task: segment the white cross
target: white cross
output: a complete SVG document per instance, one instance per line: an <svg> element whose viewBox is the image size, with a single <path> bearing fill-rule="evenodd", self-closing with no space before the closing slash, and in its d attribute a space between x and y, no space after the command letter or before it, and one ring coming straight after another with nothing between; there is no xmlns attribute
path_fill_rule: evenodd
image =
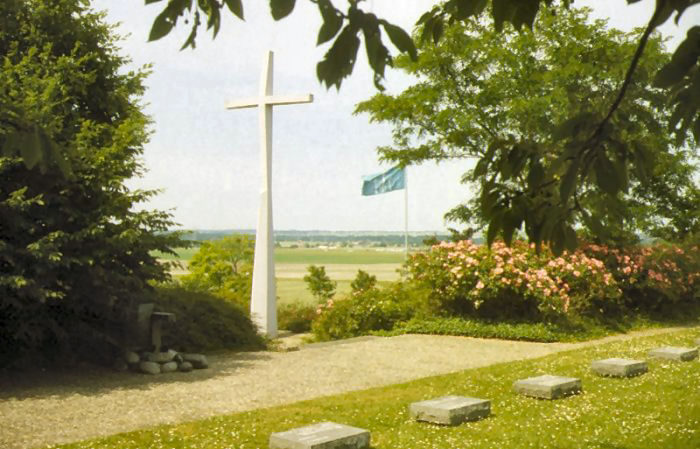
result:
<svg viewBox="0 0 700 449"><path fill-rule="evenodd" d="M263 67L259 97L227 102L224 107L231 109L258 107L260 132L262 184L260 195L259 211L255 246L251 303L251 317L263 333L272 338L277 336L277 322L274 255L274 242L271 185L272 151L272 105L285 105L313 102L312 94L299 95L273 96L273 52L269 51L266 56Z"/></svg>

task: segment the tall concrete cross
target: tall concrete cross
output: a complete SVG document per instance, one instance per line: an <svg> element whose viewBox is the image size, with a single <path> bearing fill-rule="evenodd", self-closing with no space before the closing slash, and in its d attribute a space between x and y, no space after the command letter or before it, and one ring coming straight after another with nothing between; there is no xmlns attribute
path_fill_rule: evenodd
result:
<svg viewBox="0 0 700 449"><path fill-rule="evenodd" d="M273 222L271 184L272 152L272 111L273 105L286 105L312 102L314 97L310 94L302 95L273 95L273 52L269 51L266 56L263 66L259 97L226 102L225 107L229 109L234 109L259 107L259 129L260 133L262 185L260 193L259 210L254 257L253 277L251 301L251 317L263 333L272 338L277 336L277 320L275 279Z"/></svg>

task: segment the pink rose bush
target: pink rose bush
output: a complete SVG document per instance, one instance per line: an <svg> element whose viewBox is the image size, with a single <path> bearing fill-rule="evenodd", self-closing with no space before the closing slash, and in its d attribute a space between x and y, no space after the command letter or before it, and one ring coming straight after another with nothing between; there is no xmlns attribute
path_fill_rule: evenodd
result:
<svg viewBox="0 0 700 449"><path fill-rule="evenodd" d="M623 291L626 306L631 310L658 311L679 303L690 303L700 300L700 248L692 245L686 248L665 244L657 244L650 246L627 247L623 250L600 245L590 244L583 247L582 251L588 255L603 261Z"/></svg>
<svg viewBox="0 0 700 449"><path fill-rule="evenodd" d="M697 247L681 248L667 245L631 246L622 250L594 244L583 244L577 251L555 256L545 247L538 253L532 244L516 240L510 248L502 242L496 242L490 247L467 241L440 243L423 252L412 254L403 267L402 280L387 286L374 286L358 293L343 296L318 304L311 328L318 339L322 340L351 337L377 331L393 331L406 328L416 332L471 334L477 329L487 332L474 323L491 325L493 320L515 320L542 325L566 325L579 322L581 317L610 318L639 313L660 316L667 310L677 314L700 310L700 253ZM517 336L532 338L532 327L525 334L516 332ZM503 335L501 330L489 329L487 335Z"/></svg>
<svg viewBox="0 0 700 449"><path fill-rule="evenodd" d="M587 245L573 253L565 252L557 258L545 246L538 255L533 245L516 240L510 248L502 242L495 242L491 248L468 241L439 243L426 252L414 254L404 266L404 276L430 290L433 309L442 313L495 318L550 318L569 315L594 316L620 312L630 305L630 286L642 286L655 292L667 294L681 290L689 291L698 280L697 270L689 272L680 268L678 249L634 248L624 253L603 246ZM682 287L677 284L682 281L687 285ZM675 260L666 256L673 253Z"/></svg>

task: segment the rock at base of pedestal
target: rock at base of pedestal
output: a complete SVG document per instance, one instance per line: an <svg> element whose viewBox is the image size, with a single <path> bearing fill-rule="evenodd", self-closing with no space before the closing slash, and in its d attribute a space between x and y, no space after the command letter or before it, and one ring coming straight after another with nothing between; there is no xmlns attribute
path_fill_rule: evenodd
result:
<svg viewBox="0 0 700 449"><path fill-rule="evenodd" d="M208 362L206 356L201 354L181 354L184 361L190 362L195 369L203 369L208 368Z"/></svg>
<svg viewBox="0 0 700 449"><path fill-rule="evenodd" d="M153 374L153 375L162 373L161 372L161 368L160 364L153 362L145 361L143 361L139 363L139 369L142 373L149 374Z"/></svg>

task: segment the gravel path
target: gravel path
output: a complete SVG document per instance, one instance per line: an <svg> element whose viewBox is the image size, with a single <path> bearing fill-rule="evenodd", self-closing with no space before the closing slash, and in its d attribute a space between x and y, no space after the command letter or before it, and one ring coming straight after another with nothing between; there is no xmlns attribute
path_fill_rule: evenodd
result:
<svg viewBox="0 0 700 449"><path fill-rule="evenodd" d="M326 344L306 345L299 351L220 354L209 357L211 368L190 373L172 373L153 376L120 373L88 368L78 373L48 373L20 379L0 377L0 448L21 449L75 441L169 423L173 423L295 402L322 396L404 382L415 379L498 363L539 357L557 352L616 340L676 331L681 328L669 328L627 334L584 343L533 343L444 336L406 335L387 338L367 337Z"/></svg>

